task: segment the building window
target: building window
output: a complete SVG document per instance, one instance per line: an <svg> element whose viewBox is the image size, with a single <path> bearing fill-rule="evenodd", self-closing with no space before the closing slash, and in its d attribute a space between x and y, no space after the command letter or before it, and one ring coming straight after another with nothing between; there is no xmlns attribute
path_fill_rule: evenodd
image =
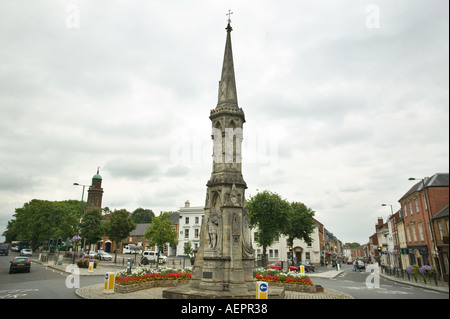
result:
<svg viewBox="0 0 450 319"><path fill-rule="evenodd" d="M407 205L406 204L402 205L404 206L404 211L406 217L407 215Z"/></svg>
<svg viewBox="0 0 450 319"><path fill-rule="evenodd" d="M426 198L424 193L423 197L424 201L425 209L428 210Z"/></svg>
<svg viewBox="0 0 450 319"><path fill-rule="evenodd" d="M189 229L185 229L184 232L184 238L187 239L189 238Z"/></svg>
<svg viewBox="0 0 450 319"><path fill-rule="evenodd" d="M407 234L408 242L411 242L410 228L408 227L406 227Z"/></svg>
<svg viewBox="0 0 450 319"><path fill-rule="evenodd" d="M197 217L199 216L195 217L195 224L199 224L199 217Z"/></svg>
<svg viewBox="0 0 450 319"><path fill-rule="evenodd" d="M413 214L412 204L410 200L409 205L410 211L410 215L414 215Z"/></svg>
<svg viewBox="0 0 450 319"><path fill-rule="evenodd" d="M273 258L273 249L269 249L269 258Z"/></svg>
<svg viewBox="0 0 450 319"><path fill-rule="evenodd" d="M274 252L274 258L278 258L279 256L278 249L275 249Z"/></svg>
<svg viewBox="0 0 450 319"><path fill-rule="evenodd" d="M418 224L419 232L420 240L423 241L424 241L424 237L422 223L420 223Z"/></svg>
<svg viewBox="0 0 450 319"><path fill-rule="evenodd" d="M185 224L188 225L189 223L189 217L185 217Z"/></svg>
<svg viewBox="0 0 450 319"><path fill-rule="evenodd" d="M415 203L416 212L419 213L419 210L418 199L416 198L414 199Z"/></svg>
<svg viewBox="0 0 450 319"><path fill-rule="evenodd" d="M414 241L417 242L417 238L416 229L414 224L412 224L411 227L413 235Z"/></svg>
<svg viewBox="0 0 450 319"><path fill-rule="evenodd" d="M441 241L443 238L443 229L441 220L438 221L438 227Z"/></svg>
<svg viewBox="0 0 450 319"><path fill-rule="evenodd" d="M195 229L194 232L195 239L196 238L200 237L199 236L199 229Z"/></svg>

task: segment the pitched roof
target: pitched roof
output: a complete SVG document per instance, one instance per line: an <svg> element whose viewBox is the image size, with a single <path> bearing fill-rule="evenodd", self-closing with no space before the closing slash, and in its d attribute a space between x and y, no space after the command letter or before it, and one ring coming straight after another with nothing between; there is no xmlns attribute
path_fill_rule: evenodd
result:
<svg viewBox="0 0 450 319"><path fill-rule="evenodd" d="M449 215L449 206L447 203L447 205L434 215L432 219L436 219L446 217L450 216Z"/></svg>
<svg viewBox="0 0 450 319"><path fill-rule="evenodd" d="M143 223L141 224L137 224L136 228L132 231L130 232L130 236L143 236L145 233L147 226L151 225L151 223Z"/></svg>
<svg viewBox="0 0 450 319"><path fill-rule="evenodd" d="M434 176L424 178L423 181L425 185L425 188L434 187L448 187L449 185L449 173L437 173L433 175ZM420 181L413 185L398 201L400 202L407 197L416 192L419 192L423 190L423 186L422 181L421 179Z"/></svg>

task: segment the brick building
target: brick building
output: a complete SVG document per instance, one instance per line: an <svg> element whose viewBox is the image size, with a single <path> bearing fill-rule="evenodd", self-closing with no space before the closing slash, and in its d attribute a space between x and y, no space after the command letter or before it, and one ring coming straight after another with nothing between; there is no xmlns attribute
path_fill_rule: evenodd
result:
<svg viewBox="0 0 450 319"><path fill-rule="evenodd" d="M434 228L432 221L433 216L442 210L449 202L449 173L437 173L430 177L426 177L422 179L410 188L399 200L402 209L407 245L407 250L409 257L409 263L413 265L417 264L419 267L425 265L430 265L435 268L439 268L438 252L435 239Z"/></svg>

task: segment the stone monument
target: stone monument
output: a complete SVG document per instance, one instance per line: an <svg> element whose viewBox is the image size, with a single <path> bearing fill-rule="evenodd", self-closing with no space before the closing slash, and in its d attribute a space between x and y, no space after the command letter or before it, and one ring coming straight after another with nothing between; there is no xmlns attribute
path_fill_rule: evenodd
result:
<svg viewBox="0 0 450 319"><path fill-rule="evenodd" d="M238 107L231 40L231 32L230 19L228 19L226 42L221 78L219 86L217 107L210 112L210 119L212 123L213 155L213 166L211 176L207 183L206 198L200 236L200 244L193 268L191 282L187 285L169 289L163 292L164 298L256 298L255 263L250 221L245 203L245 190L247 186L243 178L241 168L241 152L242 132L245 116L242 108Z"/></svg>

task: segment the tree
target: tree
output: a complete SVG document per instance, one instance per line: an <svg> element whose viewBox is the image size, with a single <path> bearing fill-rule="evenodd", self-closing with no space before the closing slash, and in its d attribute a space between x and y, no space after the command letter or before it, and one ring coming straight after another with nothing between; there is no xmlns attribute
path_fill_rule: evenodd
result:
<svg viewBox="0 0 450 319"><path fill-rule="evenodd" d="M81 237L85 239L87 245L94 244L102 238L103 234L103 228L101 223L102 217L101 213L101 209L97 208L91 208L84 213L82 220L80 224L80 233Z"/></svg>
<svg viewBox="0 0 450 319"><path fill-rule="evenodd" d="M288 242L292 243L294 239L298 239L303 240L307 243L311 243L313 240L310 236L314 230L316 224L313 217L315 213L312 209L307 207L304 203L292 202L290 205L291 208L288 212L288 222L284 225L283 234L288 237ZM291 261L293 264L293 254L291 254Z"/></svg>
<svg viewBox="0 0 450 319"><path fill-rule="evenodd" d="M168 212L163 212L157 217L153 218L152 225L147 226L145 237L149 240L149 244L152 246L156 245L158 247L157 256L157 264L159 264L159 252L162 247L167 243L173 246L177 245L176 244L177 232L173 228L173 226L169 219L170 215Z"/></svg>
<svg viewBox="0 0 450 319"><path fill-rule="evenodd" d="M263 266L266 267L267 257L267 249L282 232L285 226L288 221L289 211L291 207L289 203L281 198L278 194L269 191L265 191L250 198L247 204L250 219L252 226L256 226L258 229L258 233L255 237L255 241L263 248Z"/></svg>
<svg viewBox="0 0 450 319"><path fill-rule="evenodd" d="M117 250L118 244L128 236L129 236L130 232L136 228L136 224L134 222L130 217L130 213L126 209L116 210L111 213L110 220L104 224L104 233L116 244L115 255L115 263L117 259Z"/></svg>
<svg viewBox="0 0 450 319"><path fill-rule="evenodd" d="M14 219L8 222L7 230L3 233L8 241L20 240L29 241L33 250L36 249L37 245L46 239L60 237L64 238L73 236L77 231L80 202L76 200L59 201L51 201L34 199L29 202L25 203L23 207L15 209Z"/></svg>
<svg viewBox="0 0 450 319"><path fill-rule="evenodd" d="M149 209L138 208L132 212L131 217L133 221L137 224L144 223L152 223L152 218L156 217L153 211Z"/></svg>
<svg viewBox="0 0 450 319"><path fill-rule="evenodd" d="M187 256L187 258L192 257L194 254L194 250L192 249L192 245L190 241L186 242L184 244L183 250L184 248L184 254L188 255Z"/></svg>

